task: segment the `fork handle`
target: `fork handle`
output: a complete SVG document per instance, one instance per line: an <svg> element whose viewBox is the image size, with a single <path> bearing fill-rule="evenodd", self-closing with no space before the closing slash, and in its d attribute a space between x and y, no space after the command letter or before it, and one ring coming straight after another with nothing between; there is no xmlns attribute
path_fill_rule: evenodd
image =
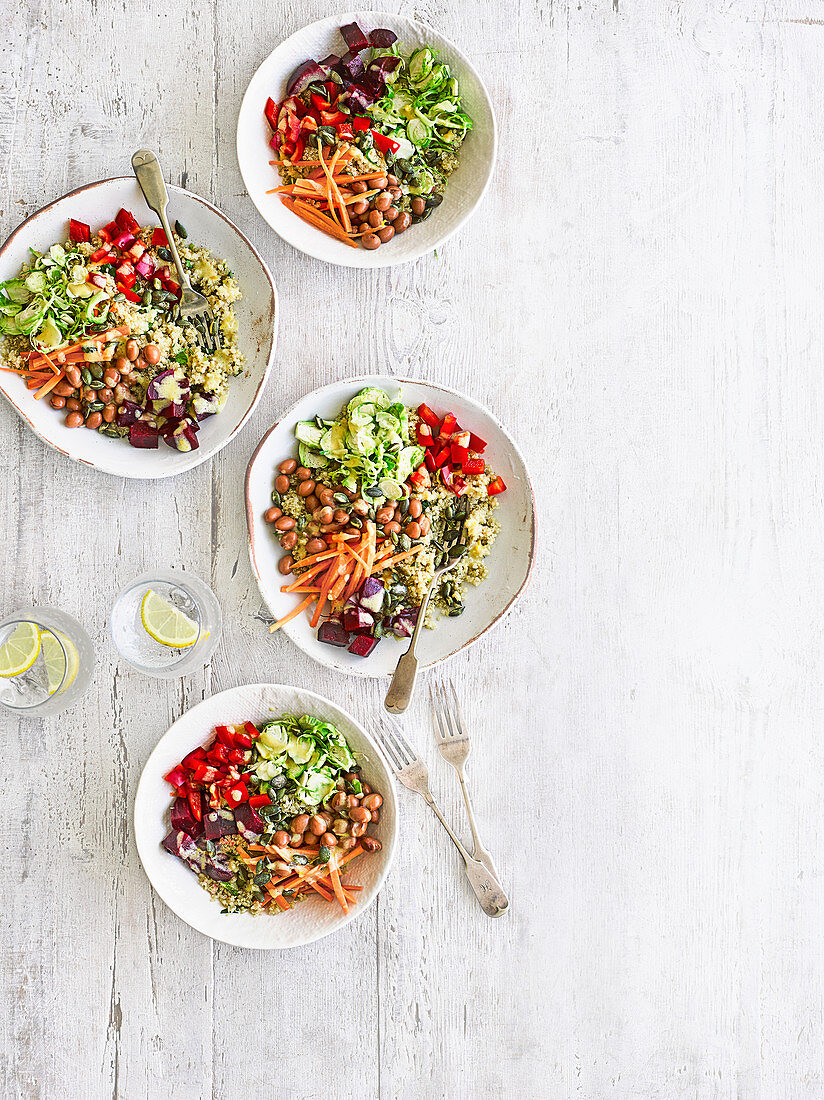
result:
<svg viewBox="0 0 824 1100"><path fill-rule="evenodd" d="M469 854L449 825L428 789L423 794L424 799L436 815L450 837L464 861L467 878L486 915L496 917L506 912L509 906L509 901L500 884L487 866Z"/></svg>
<svg viewBox="0 0 824 1100"><path fill-rule="evenodd" d="M166 210L168 203L168 193L158 159L151 150L141 149L133 154L132 165L136 178L148 206L160 219L177 272L179 283L182 287L190 288L190 281L182 265L168 220Z"/></svg>
<svg viewBox="0 0 824 1100"><path fill-rule="evenodd" d="M500 878L495 866L490 852L485 848L480 839L477 829L471 800L463 769L453 765L459 780L473 840L473 857L483 863L495 877Z"/></svg>
<svg viewBox="0 0 824 1100"><path fill-rule="evenodd" d="M416 647L419 634L422 627L429 601L435 584L434 579L419 608L416 624L408 649L399 659L391 683L384 701L385 709L391 713L401 714L408 708L414 689L418 668L418 662L416 656Z"/></svg>

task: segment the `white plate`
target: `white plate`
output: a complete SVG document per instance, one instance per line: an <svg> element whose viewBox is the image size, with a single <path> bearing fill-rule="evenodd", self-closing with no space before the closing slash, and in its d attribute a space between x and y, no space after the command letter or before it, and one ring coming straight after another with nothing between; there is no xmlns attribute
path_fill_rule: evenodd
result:
<svg viewBox="0 0 824 1100"><path fill-rule="evenodd" d="M146 762L137 789L134 811L134 829L139 856L152 886L167 905L187 923L207 936L236 946L261 949L279 949L304 945L338 930L364 912L377 895L390 868L397 840L397 806L390 772L373 740L351 715L323 697L299 688L272 684L254 684L229 689L204 700L180 717L160 740ZM212 739L215 725L251 721L256 724L283 713L310 714L337 725L354 751L365 754L362 764L365 781L382 794L384 800L378 825L369 831L382 842L382 849L352 862L347 881L364 887L348 915L320 898L305 900L291 911L273 915L221 914L220 905L202 887L187 865L160 846L169 829L170 786L163 778L188 752Z"/></svg>
<svg viewBox="0 0 824 1100"><path fill-rule="evenodd" d="M459 618L442 617L434 630L424 629L418 644L420 668L432 666L472 644L503 617L526 587L532 564L535 538L533 493L524 460L514 442L491 413L471 399L445 387L419 381L380 376L344 380L317 390L297 402L263 438L248 464L246 483L246 503L251 563L263 598L273 616L279 619L295 607L296 596L279 591L284 581L277 567L283 552L263 514L269 506L278 464L285 458L297 456L294 431L295 423L316 417L335 418L347 401L366 386L377 386L414 407L424 402L440 415L453 411L462 427L483 438L489 444L484 456L490 467L503 477L508 490L497 497L498 505L495 515L502 528L486 561L489 576L479 585L465 587L465 611ZM392 673L408 642L385 636L367 659L360 658L343 649L319 642L304 613L281 628L300 648L323 665L342 672L374 678Z"/></svg>
<svg viewBox="0 0 824 1100"><path fill-rule="evenodd" d="M235 436L251 414L262 393L275 353L278 314L276 288L265 263L242 232L210 202L180 188L167 185L170 194L169 217L185 225L190 242L207 247L218 257L226 259L241 288L243 299L234 306L239 321L238 345L246 357L246 371L231 381L228 398L221 413L202 422L198 449L186 453L173 450L161 440L156 450L132 448L126 440L112 439L89 429L65 427L63 414L51 408L47 399L36 401L19 377L0 371L0 390L35 433L52 447L74 460L118 476L150 479L168 477L193 468L213 456ZM22 263L28 260L30 245L39 251L68 238L68 219L74 218L90 225L93 231L114 218L121 206L133 212L141 225L158 225L157 217L148 209L134 177L121 177L92 183L73 191L28 217L0 248L0 281L16 276Z"/></svg>
<svg viewBox="0 0 824 1100"><path fill-rule="evenodd" d="M492 178L497 148L496 123L490 97L478 72L454 44L422 22L386 12L360 11L340 14L312 23L283 41L258 68L246 90L238 118L237 141L239 167L250 198L269 225L286 241L310 256L335 264L359 268L379 268L413 260L437 248L468 219L480 203ZM353 249L306 224L281 203L279 196L265 193L281 183L276 167L267 163L275 157L268 143L272 133L262 113L268 96L280 103L285 97L288 80L294 70L307 59L321 60L331 53L344 53L346 48L338 28L355 21L366 34L379 27L393 30L407 51L425 45L432 47L458 78L465 110L474 124L461 149L459 167L449 180L442 205L427 219L377 250Z"/></svg>

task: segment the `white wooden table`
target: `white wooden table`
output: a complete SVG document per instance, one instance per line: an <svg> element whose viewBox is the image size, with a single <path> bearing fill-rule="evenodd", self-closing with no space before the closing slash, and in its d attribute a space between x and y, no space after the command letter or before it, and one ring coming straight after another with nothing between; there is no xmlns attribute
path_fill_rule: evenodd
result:
<svg viewBox="0 0 824 1100"><path fill-rule="evenodd" d="M239 438L214 461L168 483L123 483L72 464L36 441L8 407L0 406L1 611L40 599L80 617L99 654L94 684L81 706L43 725L1 717L0 804L6 860L0 960L0 1095L10 1098L445 1098L818 1098L824 1096L821 781L824 403L822 336L824 10L816 0L531 0L515 6L481 0L397 5L437 25L480 64L497 106L501 137L499 175L481 211L435 258L369 275L325 267L290 250L262 223L244 193L234 155L234 124L242 92L256 65L280 39L335 5L212 2L6 4L0 53L0 216L4 235L37 206L93 178L127 173L132 149L152 145L176 181L212 199L238 221L272 265L283 306L278 365L258 410ZM375 907L346 931L308 948L271 956L217 946L191 930L155 899L136 858L129 817L136 781L150 748L181 711L210 693L251 679L304 683L363 716L379 705L380 687L327 673L254 619L260 603L248 564L240 484L251 449L278 412L309 389L366 369L445 381L492 406L526 449L539 498L539 559L530 591L505 624L451 664L476 740L471 773L480 817L511 891L512 913L495 923L478 911L447 840L423 804L401 791L404 840L393 872ZM151 565L186 566L213 583L227 623L211 669L175 684L152 682L116 662L105 625L112 590ZM452 819L464 825L455 782L439 763L432 780ZM433 758L420 702L410 727Z"/></svg>

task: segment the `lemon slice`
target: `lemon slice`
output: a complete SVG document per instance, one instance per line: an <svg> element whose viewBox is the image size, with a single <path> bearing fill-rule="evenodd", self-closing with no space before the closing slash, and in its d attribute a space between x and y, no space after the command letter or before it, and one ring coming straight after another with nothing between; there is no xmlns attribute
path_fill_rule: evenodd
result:
<svg viewBox="0 0 824 1100"><path fill-rule="evenodd" d="M71 685L79 670L79 654L72 641L60 631L43 631L41 638L42 651L48 678L48 693L53 696L60 688L61 694Z"/></svg>
<svg viewBox="0 0 824 1100"><path fill-rule="evenodd" d="M40 630L36 624L28 622L23 622L18 625L4 644L0 648L0 677L8 678L19 675L31 668L39 655L41 644Z"/></svg>
<svg viewBox="0 0 824 1100"><path fill-rule="evenodd" d="M172 648L186 648L196 644L199 634L198 625L186 615L152 590L148 589L145 594L141 606L141 622L147 633L160 644Z"/></svg>

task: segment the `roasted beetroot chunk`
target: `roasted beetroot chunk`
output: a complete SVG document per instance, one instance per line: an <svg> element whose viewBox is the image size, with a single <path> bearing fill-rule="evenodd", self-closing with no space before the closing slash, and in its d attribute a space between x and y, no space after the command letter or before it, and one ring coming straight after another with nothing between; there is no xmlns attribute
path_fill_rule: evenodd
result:
<svg viewBox="0 0 824 1100"><path fill-rule="evenodd" d="M370 32L369 37L369 41L372 47L379 49L386 49L392 46L397 40L397 36L390 29L379 28Z"/></svg>
<svg viewBox="0 0 824 1100"><path fill-rule="evenodd" d="M159 435L157 428L144 421L137 421L131 425L129 440L132 446L139 448L149 449L158 447Z"/></svg>
<svg viewBox="0 0 824 1100"><path fill-rule="evenodd" d="M287 96L299 96L313 83L324 80L326 75L323 69L313 60L307 60L294 71L287 86Z"/></svg>
<svg viewBox="0 0 824 1100"><path fill-rule="evenodd" d="M256 837L263 833L266 827L264 821L255 808L251 807L248 803L244 803L236 807L234 813L238 831L245 837Z"/></svg>
<svg viewBox="0 0 824 1100"><path fill-rule="evenodd" d="M205 837L210 840L217 840L224 836L233 834L237 832L234 814L229 810L211 811L204 816L203 824Z"/></svg>
<svg viewBox="0 0 824 1100"><path fill-rule="evenodd" d="M349 637L348 632L340 623L335 620L329 620L321 625L318 630L318 640L323 643L340 647L346 647L349 642Z"/></svg>
<svg viewBox="0 0 824 1100"><path fill-rule="evenodd" d="M345 41L350 52L358 52L369 48L370 42L356 22L340 27L340 32Z"/></svg>
<svg viewBox="0 0 824 1100"><path fill-rule="evenodd" d="M371 653L378 643L379 639L366 634L358 634L349 646L349 652L361 657L368 657Z"/></svg>
<svg viewBox="0 0 824 1100"><path fill-rule="evenodd" d="M358 633L371 630L375 623L375 620L371 613L361 607L348 607L343 610L342 621L344 628L348 631Z"/></svg>
<svg viewBox="0 0 824 1100"><path fill-rule="evenodd" d="M203 832L202 825L195 819L187 798L177 798L172 805L170 815L171 828L176 831L182 831L196 840Z"/></svg>

